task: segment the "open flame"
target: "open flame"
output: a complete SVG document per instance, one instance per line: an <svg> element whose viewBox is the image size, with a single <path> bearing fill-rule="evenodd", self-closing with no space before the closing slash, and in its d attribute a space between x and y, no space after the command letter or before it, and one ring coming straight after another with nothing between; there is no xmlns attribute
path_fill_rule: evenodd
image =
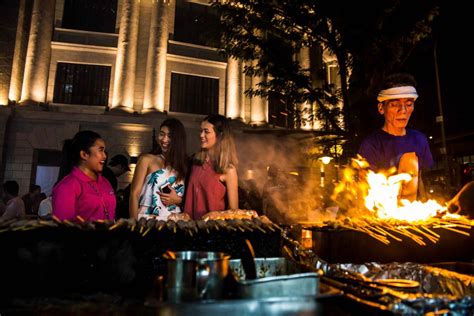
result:
<svg viewBox="0 0 474 316"><path fill-rule="evenodd" d="M375 173L369 169L368 163L359 156L358 160L353 158L351 167L345 169L343 175L343 179L335 189L332 199L338 203L341 208L346 210L349 214L366 216L367 212L361 215L361 209L365 209L369 211L370 215L380 219L393 219L411 222L427 220L441 213L446 214L447 208L434 200L428 200L427 202L415 201L411 201L399 198L403 184L409 182L412 178L411 174L405 173L395 174L395 169L393 168L385 172Z"/></svg>
<svg viewBox="0 0 474 316"><path fill-rule="evenodd" d="M390 240L402 242L404 238L409 238L421 246L426 246L427 241L435 243L440 239L439 229L446 230L470 237L470 231L474 225L474 221L465 216L457 214L448 213L447 208L432 200L425 202L404 200L399 198L403 186L413 178L407 173L396 174L394 168L383 173L375 173L370 170L368 163L359 156L359 159L352 159L351 165L344 169L342 179L336 187L331 198L339 205L339 214L335 220L325 220L320 226L353 230L364 233L385 244L390 244Z"/></svg>
<svg viewBox="0 0 474 316"><path fill-rule="evenodd" d="M368 189L368 193L365 199L365 206L376 216L383 219L392 219L403 220L411 222L425 220L435 216L441 212L446 211L446 207L442 206L434 200L428 200L427 202L415 201L411 202L405 199L399 200L399 195L401 191L403 183L412 180L411 175L404 173L387 176L382 173L375 173L369 170L367 174Z"/></svg>

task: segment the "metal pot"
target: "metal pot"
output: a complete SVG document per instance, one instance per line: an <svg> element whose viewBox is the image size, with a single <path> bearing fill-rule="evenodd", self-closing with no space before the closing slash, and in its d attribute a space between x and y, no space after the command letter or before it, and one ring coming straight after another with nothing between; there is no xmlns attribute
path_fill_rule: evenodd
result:
<svg viewBox="0 0 474 316"><path fill-rule="evenodd" d="M168 252L166 292L168 301L175 302L202 300L213 300L222 298L224 290L224 281L229 273L229 262L230 256L224 253L214 252L182 251L184 252Z"/></svg>

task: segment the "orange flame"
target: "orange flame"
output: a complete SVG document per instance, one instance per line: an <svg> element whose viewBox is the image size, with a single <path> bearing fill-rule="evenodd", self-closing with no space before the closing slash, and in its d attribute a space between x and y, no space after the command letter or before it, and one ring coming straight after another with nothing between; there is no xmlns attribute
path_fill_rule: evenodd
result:
<svg viewBox="0 0 474 316"><path fill-rule="evenodd" d="M412 178L409 174L405 173L398 174L387 177L385 174L368 171L367 178L369 187L367 196L365 198L365 206L378 217L384 219L390 219L405 220L411 222L425 220L435 216L441 212L446 211L446 207L442 206L432 199L426 202L416 201L411 202L408 200L402 199L399 203L399 196L403 182L408 182Z"/></svg>
<svg viewBox="0 0 474 316"><path fill-rule="evenodd" d="M361 212L364 209L368 210L371 215L377 218L384 219L393 219L414 222L427 220L441 213L445 214L447 209L434 200L428 200L427 202L415 201L411 202L404 199L400 200L400 196L402 185L412 179L411 175L406 173L394 174L396 170L393 168L383 173L375 173L368 169L369 165L364 159L358 156L358 159L353 159L351 166L345 169L342 180L335 189L332 198L343 209L352 215L361 216L368 215Z"/></svg>

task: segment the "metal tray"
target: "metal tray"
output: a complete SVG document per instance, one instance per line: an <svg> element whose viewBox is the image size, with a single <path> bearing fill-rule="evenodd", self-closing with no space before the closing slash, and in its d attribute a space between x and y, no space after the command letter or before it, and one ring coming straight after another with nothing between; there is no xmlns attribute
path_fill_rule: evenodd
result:
<svg viewBox="0 0 474 316"><path fill-rule="evenodd" d="M257 299L277 297L290 297L311 296L315 297L319 294L320 276L317 272L310 272L298 263L282 258L256 258L255 261L257 273L257 279L253 280L246 280L245 275L240 259L230 260L230 267L233 272L238 278L237 292L240 297L246 299L248 298Z"/></svg>

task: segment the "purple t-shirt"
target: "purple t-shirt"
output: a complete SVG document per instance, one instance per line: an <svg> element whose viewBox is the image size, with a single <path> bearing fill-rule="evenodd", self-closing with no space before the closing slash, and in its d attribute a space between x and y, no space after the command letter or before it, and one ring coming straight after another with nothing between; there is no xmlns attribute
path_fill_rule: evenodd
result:
<svg viewBox="0 0 474 316"><path fill-rule="evenodd" d="M368 161L372 169L376 171L389 169L389 168L394 166L398 168L398 166L401 156L406 153L415 152L418 158L419 164L419 170L425 170L430 168L433 163L433 159L426 136L420 132L415 130L407 129L405 136L394 136L380 129L375 132L363 140L358 153Z"/></svg>

